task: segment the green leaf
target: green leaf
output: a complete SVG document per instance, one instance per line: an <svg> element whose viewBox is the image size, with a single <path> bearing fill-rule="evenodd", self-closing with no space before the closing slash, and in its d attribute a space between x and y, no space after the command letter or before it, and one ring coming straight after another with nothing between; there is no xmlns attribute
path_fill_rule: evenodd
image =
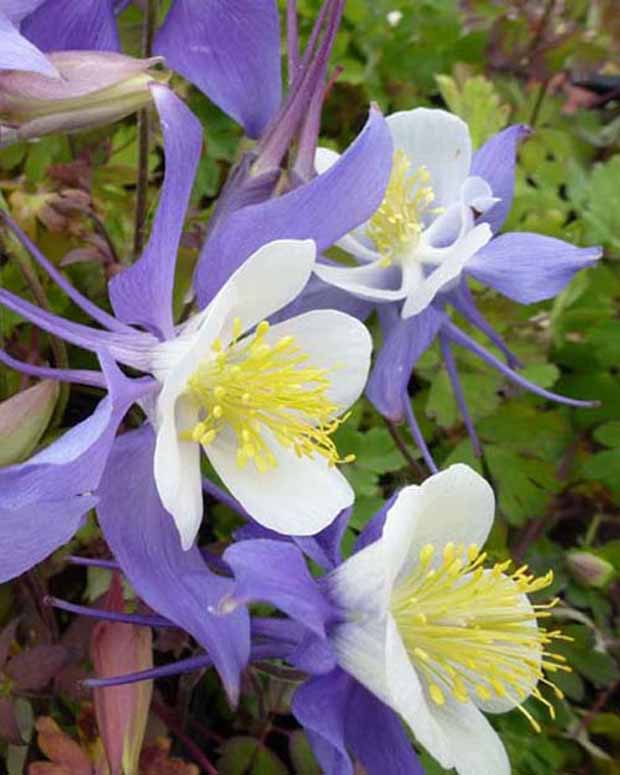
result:
<svg viewBox="0 0 620 775"><path fill-rule="evenodd" d="M593 454L590 458L585 461L582 467L582 473L585 479L599 481L606 485L611 491L617 494L618 489L620 485L618 474L620 470L620 446L618 448L607 450Z"/></svg>
<svg viewBox="0 0 620 775"><path fill-rule="evenodd" d="M492 82L481 75L468 78L461 85L449 75L435 75L441 95L451 111L459 116L468 124L470 131L474 148L479 147L490 137L505 127L507 123L510 110L510 106L502 103Z"/></svg>
<svg viewBox="0 0 620 775"><path fill-rule="evenodd" d="M48 425L54 410L59 391L58 382L45 380L0 403L0 466L4 466L24 460L35 449Z"/></svg>
<svg viewBox="0 0 620 775"><path fill-rule="evenodd" d="M620 447L620 421L611 421L600 426L592 433L596 441L601 444L611 448L616 447Z"/></svg>
<svg viewBox="0 0 620 775"><path fill-rule="evenodd" d="M620 177L620 155L616 155L604 162L595 165L592 172L587 200L587 208L582 216L588 227L587 242L601 242L612 251L620 251L620 208L611 204L617 202L618 192L618 181Z"/></svg>
<svg viewBox="0 0 620 775"><path fill-rule="evenodd" d="M288 775L287 769L278 757L255 738L247 736L239 736L228 739L221 747L221 755L218 761L218 769L221 775Z"/></svg>
<svg viewBox="0 0 620 775"><path fill-rule="evenodd" d="M307 738L304 732L300 730L293 731L289 738L289 752L291 760L293 764L294 770L297 775L321 775L321 769L317 763Z"/></svg>

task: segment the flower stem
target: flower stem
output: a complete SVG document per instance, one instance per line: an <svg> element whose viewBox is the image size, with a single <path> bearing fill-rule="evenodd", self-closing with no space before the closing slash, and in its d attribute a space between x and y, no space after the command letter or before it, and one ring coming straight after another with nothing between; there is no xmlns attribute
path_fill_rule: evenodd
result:
<svg viewBox="0 0 620 775"><path fill-rule="evenodd" d="M150 129L150 118L148 108L144 108L138 114L137 124L138 128L138 165L136 191L136 204L133 255L136 260L141 254L145 244L148 180L149 172L148 168ZM152 53L156 17L155 4L154 0L147 0L144 14L142 48L142 54L144 58L150 57Z"/></svg>

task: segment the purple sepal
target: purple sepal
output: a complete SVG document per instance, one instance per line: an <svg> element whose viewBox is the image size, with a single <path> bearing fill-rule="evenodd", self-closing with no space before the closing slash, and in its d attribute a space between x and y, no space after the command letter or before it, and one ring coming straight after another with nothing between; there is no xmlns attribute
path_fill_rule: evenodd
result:
<svg viewBox="0 0 620 775"><path fill-rule="evenodd" d="M529 232L510 232L494 239L479 251L466 265L466 272L478 280L514 300L524 304L534 303L554 297L568 284L576 272L593 264L603 255L600 247L580 248L558 239Z"/></svg>
<svg viewBox="0 0 620 775"><path fill-rule="evenodd" d="M224 553L223 558L232 568L236 583L229 599L222 601L223 610L227 610L228 606L258 601L271 603L294 620L303 624L316 634L324 638L326 625L333 619L334 609L310 574L301 551L291 543L262 539L234 543Z"/></svg>
<svg viewBox="0 0 620 775"><path fill-rule="evenodd" d="M292 706L293 713L306 732L325 775L353 775L354 769L349 753L362 764L368 775L423 775L423 771L402 724L394 712L386 706L341 669L337 668L329 674L311 679L296 691Z"/></svg>
<svg viewBox="0 0 620 775"><path fill-rule="evenodd" d="M111 0L48 0L23 21L21 29L24 35L43 51L78 50L92 50L115 51L121 50L113 7Z"/></svg>
<svg viewBox="0 0 620 775"><path fill-rule="evenodd" d="M267 539L272 541L293 542L310 558L322 568L326 570L330 570L337 566L341 561L340 543L349 521L351 514L351 507L343 510L329 526L314 536L301 537L297 536L287 536L268 529L252 521L235 531L235 540L240 541L259 539ZM239 512L249 520L252 518L244 512Z"/></svg>
<svg viewBox="0 0 620 775"><path fill-rule="evenodd" d="M211 300L237 268L258 248L275 239L314 239L319 251L326 249L347 233L370 217L382 200L391 168L392 142L388 126L378 109L372 109L367 124L355 141L328 171L289 193L260 204L247 207L218 222L200 256L194 280L199 303L202 308Z"/></svg>
<svg viewBox="0 0 620 775"><path fill-rule="evenodd" d="M281 71L279 15L276 0L175 0L173 5L155 39L154 52L165 56L168 65L194 84L224 111L240 123L250 137L258 137L279 106L281 97Z"/></svg>
<svg viewBox="0 0 620 775"><path fill-rule="evenodd" d="M52 78L58 78L59 76L54 66L42 52L22 35L6 15L0 10L0 34L2 41L0 48L0 70L19 70L33 72Z"/></svg>
<svg viewBox="0 0 620 775"><path fill-rule="evenodd" d="M307 630L289 656L288 661L296 668L312 675L319 675L331 672L337 665L336 659L328 640L322 638Z"/></svg>
<svg viewBox="0 0 620 775"><path fill-rule="evenodd" d="M354 553L357 553L367 546L381 538L387 514L398 496L398 492L395 492L384 504L380 510L373 516L360 533L354 545Z"/></svg>
<svg viewBox="0 0 620 775"><path fill-rule="evenodd" d="M155 383L151 380L128 380L107 358L102 358L110 393L101 402L93 414L26 462L0 469L0 581L5 581L22 573L42 560L70 539L79 527L83 518L98 500L93 493L100 481L117 428L130 405Z"/></svg>
<svg viewBox="0 0 620 775"><path fill-rule="evenodd" d="M202 146L202 127L191 111L165 86L154 84L151 89L163 130L166 167L160 199L150 238L142 256L136 263L113 278L109 285L111 303L118 318L124 322L142 325L152 332L169 339L175 334L172 316L172 299L175 265L186 210L189 200Z"/></svg>
<svg viewBox="0 0 620 775"><path fill-rule="evenodd" d="M519 142L530 134L531 130L526 125L513 125L491 137L474 155L470 174L481 177L489 183L494 196L499 197L501 201L496 204L479 218L478 223L487 222L495 234L501 229L512 206L515 181L516 154Z"/></svg>
<svg viewBox="0 0 620 775"><path fill-rule="evenodd" d="M149 425L128 433L116 439L100 489L100 500L97 511L106 541L136 592L152 609L187 631L207 650L220 675L231 702L235 705L239 697L240 675L249 659L249 616L244 606L225 616L215 613L220 600L230 594L234 583L210 573L196 545L187 551L182 550L178 533L171 517L163 508L158 495L153 474L154 434Z"/></svg>
<svg viewBox="0 0 620 775"><path fill-rule="evenodd" d="M384 332L384 343L376 359L366 390L366 395L382 415L398 423L405 415L404 397L413 368L420 357L431 344L445 319L445 315L430 305L418 315L405 319L401 319L389 330Z"/></svg>

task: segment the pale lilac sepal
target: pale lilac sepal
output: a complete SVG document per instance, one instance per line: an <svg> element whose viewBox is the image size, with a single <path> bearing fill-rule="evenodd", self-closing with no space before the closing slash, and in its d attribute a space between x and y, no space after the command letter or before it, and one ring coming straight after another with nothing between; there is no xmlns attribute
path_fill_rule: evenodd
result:
<svg viewBox="0 0 620 775"><path fill-rule="evenodd" d="M216 104L243 126L249 137L258 137L278 108L281 97L281 71L279 15L276 0L175 0L155 39L154 52L164 56L169 67L177 71L201 90Z"/></svg>
<svg viewBox="0 0 620 775"><path fill-rule="evenodd" d="M241 673L248 661L250 642L249 615L242 605L226 615L219 611L219 602L232 592L233 581L214 575L208 568L199 550L195 545L187 551L183 551L173 519L164 509L159 498L153 475L153 461L155 438L151 427L145 425L140 429L117 437L99 492L100 496L97 512L107 542L137 594L153 609L191 634L208 652L221 677L230 701L235 705L239 695Z"/></svg>

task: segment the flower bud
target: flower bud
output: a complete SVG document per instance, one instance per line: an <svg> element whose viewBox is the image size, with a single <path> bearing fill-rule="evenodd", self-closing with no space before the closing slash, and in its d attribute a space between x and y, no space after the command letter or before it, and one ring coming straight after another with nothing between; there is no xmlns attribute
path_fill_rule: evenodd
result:
<svg viewBox="0 0 620 775"><path fill-rule="evenodd" d="M0 72L0 148L23 139L30 139L57 132L73 132L88 129L121 119L147 105L151 100L150 84L167 80L167 76L149 71L155 64L160 63L162 58L136 59L112 52L86 51L62 51L50 54L48 58L60 75L60 78L50 78L35 72L10 70Z"/></svg>
<svg viewBox="0 0 620 775"><path fill-rule="evenodd" d="M137 683L94 689L94 703L98 727L105 751L111 775L123 773L137 773L140 754L142 748L152 693L152 681L142 681ZM97 677L111 677L152 668L152 634L150 629L129 624L101 620L94 629L91 644L91 653ZM106 600L106 610L123 611L123 595L120 580L115 573Z"/></svg>
<svg viewBox="0 0 620 775"><path fill-rule="evenodd" d="M50 380L45 380L10 397L0 403L0 466L9 465L23 460L33 451L46 429L52 415L58 395L58 383Z"/></svg>
<svg viewBox="0 0 620 775"><path fill-rule="evenodd" d="M585 586L600 588L605 587L613 578L615 574L614 567L606 560L588 551L574 550L568 553L567 561L569 568L576 581Z"/></svg>

